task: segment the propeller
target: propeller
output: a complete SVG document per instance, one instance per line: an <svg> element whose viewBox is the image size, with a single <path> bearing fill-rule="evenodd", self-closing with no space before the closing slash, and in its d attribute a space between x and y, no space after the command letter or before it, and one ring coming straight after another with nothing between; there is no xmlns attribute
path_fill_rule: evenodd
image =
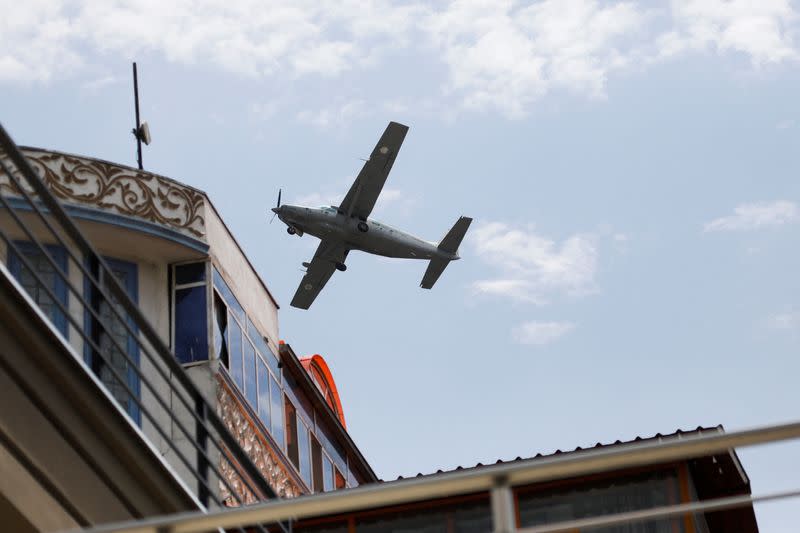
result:
<svg viewBox="0 0 800 533"><path fill-rule="evenodd" d="M280 188L279 190L277 202L277 206L271 210L274 212L273 216L270 220L270 224L272 223L275 217L278 213L280 209L281 205L281 195L282 191Z"/></svg>

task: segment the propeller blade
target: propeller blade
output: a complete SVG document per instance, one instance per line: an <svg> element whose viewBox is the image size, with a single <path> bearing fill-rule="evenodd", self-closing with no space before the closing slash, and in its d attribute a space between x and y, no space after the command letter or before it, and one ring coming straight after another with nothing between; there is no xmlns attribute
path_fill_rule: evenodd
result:
<svg viewBox="0 0 800 533"><path fill-rule="evenodd" d="M271 224L274 220L274 219L277 214L278 213L274 213L270 220L269 224Z"/></svg>
<svg viewBox="0 0 800 533"><path fill-rule="evenodd" d="M279 188L279 191L277 204L277 208L280 208L281 204L281 197L282 189Z"/></svg>

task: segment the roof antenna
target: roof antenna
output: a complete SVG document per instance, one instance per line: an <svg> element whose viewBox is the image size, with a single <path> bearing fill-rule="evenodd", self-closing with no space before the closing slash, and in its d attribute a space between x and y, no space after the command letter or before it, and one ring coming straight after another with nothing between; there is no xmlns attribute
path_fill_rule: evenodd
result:
<svg viewBox="0 0 800 533"><path fill-rule="evenodd" d="M131 131L137 142L137 153L138 169L143 170L142 155L142 141L145 145L149 145L151 141L150 131L147 122L140 122L137 67L136 62L133 62L133 78L134 88L135 110L135 128Z"/></svg>

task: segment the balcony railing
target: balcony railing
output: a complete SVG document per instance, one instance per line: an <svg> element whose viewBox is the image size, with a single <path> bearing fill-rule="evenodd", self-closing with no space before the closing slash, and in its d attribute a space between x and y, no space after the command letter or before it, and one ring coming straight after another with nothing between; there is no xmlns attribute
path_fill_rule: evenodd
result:
<svg viewBox="0 0 800 533"><path fill-rule="evenodd" d="M209 401L191 379L117 278L118 274L84 236L42 178L0 124L0 167L3 184L0 200L0 241L21 272L25 272L26 285L64 339L78 354L82 349L86 372L94 372L108 390L108 395L136 427L160 449L184 484L193 491L204 513L215 508L243 505L241 493L250 493L259 500L276 499L276 494L217 414ZM285 520L276 527L285 531L291 530L289 521Z"/></svg>

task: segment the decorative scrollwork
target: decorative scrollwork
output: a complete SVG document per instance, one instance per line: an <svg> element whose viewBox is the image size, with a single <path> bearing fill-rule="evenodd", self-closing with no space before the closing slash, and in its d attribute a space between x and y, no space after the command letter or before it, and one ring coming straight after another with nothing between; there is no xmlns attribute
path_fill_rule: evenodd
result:
<svg viewBox="0 0 800 533"><path fill-rule="evenodd" d="M244 413L243 408L222 382L222 378L218 376L217 389L217 398L218 412L227 428L236 439L275 492L279 498L292 498L300 495L303 491L283 469L275 452L261 433ZM255 503L257 499L242 481L240 476L230 465L228 461L222 459L220 471L240 499L246 504ZM224 483L220 482L220 500L224 501L228 506L237 506L236 499L230 492Z"/></svg>
<svg viewBox="0 0 800 533"><path fill-rule="evenodd" d="M203 215L203 194L157 175L97 160L32 149L23 149L24 153L33 167L56 196L67 202L107 209L126 215L169 227L196 237L203 237L205 233L205 223ZM20 193L0 169L0 193L7 191L12 196Z"/></svg>

